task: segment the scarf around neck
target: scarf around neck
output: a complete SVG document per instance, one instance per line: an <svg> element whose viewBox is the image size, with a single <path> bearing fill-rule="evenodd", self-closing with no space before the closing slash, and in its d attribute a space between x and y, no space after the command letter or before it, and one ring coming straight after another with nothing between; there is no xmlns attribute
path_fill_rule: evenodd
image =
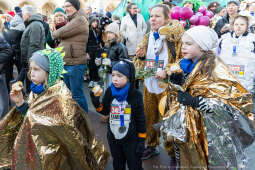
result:
<svg viewBox="0 0 255 170"><path fill-rule="evenodd" d="M191 59L187 59L183 58L180 63L180 66L182 70L186 73L188 73L188 74L192 72L192 71L198 62L199 60L198 58L194 63Z"/></svg>
<svg viewBox="0 0 255 170"><path fill-rule="evenodd" d="M45 91L45 89L43 85L44 84L41 84L37 85L32 82L30 86L30 88L32 92L39 95L40 94L44 91Z"/></svg>
<svg viewBox="0 0 255 170"><path fill-rule="evenodd" d="M110 87L111 88L112 96L117 99L118 102L122 102L126 100L127 99L130 86L130 85L129 81L123 88L116 88L113 84L113 82Z"/></svg>

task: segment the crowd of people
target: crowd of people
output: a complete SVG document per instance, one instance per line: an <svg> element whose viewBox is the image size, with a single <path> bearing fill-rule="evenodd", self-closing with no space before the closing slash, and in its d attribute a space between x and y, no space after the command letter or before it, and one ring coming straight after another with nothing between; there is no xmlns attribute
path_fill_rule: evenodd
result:
<svg viewBox="0 0 255 170"><path fill-rule="evenodd" d="M93 11L91 7L81 8L79 0L66 0L62 7L57 7L51 17L37 13L34 7L27 5L21 8L17 6L0 20L0 147L0 168L9 169L76 169L97 170L105 169L111 154L114 170L125 170L127 165L129 170L143 170L142 162L160 154L159 146L163 141L164 149L170 158L169 166L170 170L185 169L242 169L254 167L255 163L248 163L252 156L246 150L255 143L254 101L255 63L255 37L254 33L255 17L255 1L228 0L224 5L216 1L209 4L207 10L213 13L209 26L198 25L186 29L181 21L171 19L171 11L176 5L174 0L164 0L159 4L155 4L149 8L149 21L145 20L136 3L128 3L125 15L122 19L108 11L104 14ZM98 113L102 115L102 123L107 123L107 139L110 150L110 155L101 141L97 139L88 117L92 112L88 110L88 103L84 93L89 93L93 105ZM199 0L183 0L182 6L196 12L203 3ZM84 91L84 85L88 86L89 91ZM84 84L85 79L90 81ZM18 75L13 74L16 70Z"/></svg>

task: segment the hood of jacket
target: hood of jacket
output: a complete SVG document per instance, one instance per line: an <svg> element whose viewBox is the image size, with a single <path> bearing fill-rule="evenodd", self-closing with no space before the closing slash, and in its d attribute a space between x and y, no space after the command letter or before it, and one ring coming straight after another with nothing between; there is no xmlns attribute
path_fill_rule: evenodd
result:
<svg viewBox="0 0 255 170"><path fill-rule="evenodd" d="M41 15L39 14L34 14L36 15L32 15L26 22L25 20L25 25L27 26L33 22L36 21L43 23L43 19Z"/></svg>
<svg viewBox="0 0 255 170"><path fill-rule="evenodd" d="M25 29L25 25L23 20L19 15L15 15L15 17L11 20L10 25L10 29L21 31L24 31Z"/></svg>

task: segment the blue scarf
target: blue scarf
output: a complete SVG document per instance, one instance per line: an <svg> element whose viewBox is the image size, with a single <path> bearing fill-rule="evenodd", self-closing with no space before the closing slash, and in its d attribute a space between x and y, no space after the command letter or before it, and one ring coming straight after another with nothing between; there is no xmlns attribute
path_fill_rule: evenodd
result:
<svg viewBox="0 0 255 170"><path fill-rule="evenodd" d="M198 62L200 60L198 59L193 63L194 62L190 59L187 59L183 58L180 63L180 66L182 70L186 73L188 73L188 74L192 72L192 71Z"/></svg>
<svg viewBox="0 0 255 170"><path fill-rule="evenodd" d="M43 85L44 84L36 85L32 82L30 86L31 91L36 94L41 94L44 90L45 92L45 89Z"/></svg>
<svg viewBox="0 0 255 170"><path fill-rule="evenodd" d="M125 99L127 99L130 86L130 85L129 81L123 88L116 88L113 84L113 82L110 87L111 88L112 96L117 99L118 102L122 102L127 100Z"/></svg>

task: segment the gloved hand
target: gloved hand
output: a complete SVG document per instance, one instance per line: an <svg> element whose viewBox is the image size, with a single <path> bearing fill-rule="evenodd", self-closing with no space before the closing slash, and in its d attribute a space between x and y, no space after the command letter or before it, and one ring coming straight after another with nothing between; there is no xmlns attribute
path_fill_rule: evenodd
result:
<svg viewBox="0 0 255 170"><path fill-rule="evenodd" d="M185 105L189 105L195 108L197 108L199 105L199 99L198 97L194 97L192 96L187 92L178 91L178 102L181 104Z"/></svg>
<svg viewBox="0 0 255 170"><path fill-rule="evenodd" d="M96 109L97 108L100 106L100 96L95 96L93 92L91 91L90 90L90 95L92 103Z"/></svg>
<svg viewBox="0 0 255 170"><path fill-rule="evenodd" d="M184 74L182 73L176 73L178 72L171 74L170 77L170 82L173 82L171 83L176 84L182 86L183 85L185 81Z"/></svg>
<svg viewBox="0 0 255 170"><path fill-rule="evenodd" d="M138 137L138 142L136 148L136 155L137 153L139 157L142 157L143 153L145 149L145 138L142 138Z"/></svg>

